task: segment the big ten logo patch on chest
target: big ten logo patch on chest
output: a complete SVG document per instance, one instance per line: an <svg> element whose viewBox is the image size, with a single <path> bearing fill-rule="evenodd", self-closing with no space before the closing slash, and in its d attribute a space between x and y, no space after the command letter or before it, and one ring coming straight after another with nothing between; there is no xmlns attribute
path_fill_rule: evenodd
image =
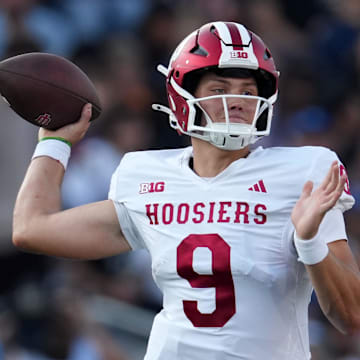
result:
<svg viewBox="0 0 360 360"><path fill-rule="evenodd" d="M158 182L142 183L141 182L139 192L140 194L158 192L164 192L165 188L165 182L161 181Z"/></svg>

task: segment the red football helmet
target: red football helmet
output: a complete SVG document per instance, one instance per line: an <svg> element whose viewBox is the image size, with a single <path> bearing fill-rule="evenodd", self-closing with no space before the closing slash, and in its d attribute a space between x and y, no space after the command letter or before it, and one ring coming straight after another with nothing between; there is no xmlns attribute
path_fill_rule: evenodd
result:
<svg viewBox="0 0 360 360"><path fill-rule="evenodd" d="M186 37L177 47L171 57L168 69L159 64L158 70L166 76L167 94L170 108L157 104L153 104L153 109L165 112L169 115L170 125L179 132L205 140L220 148L230 150L242 148L264 136L270 133L271 122L273 105L277 98L279 73L270 52L262 40L257 35L246 29L243 25L231 22L214 22L206 24ZM215 71L226 77L233 77L239 69L255 79L258 89L258 96L224 94L211 96L204 98L195 98L189 85L194 83L203 74L209 71ZM229 99L235 97L248 100L256 101L252 124L231 122L229 115L228 106ZM224 108L224 121L214 121L205 110L203 105L205 101L213 100L222 101Z"/></svg>

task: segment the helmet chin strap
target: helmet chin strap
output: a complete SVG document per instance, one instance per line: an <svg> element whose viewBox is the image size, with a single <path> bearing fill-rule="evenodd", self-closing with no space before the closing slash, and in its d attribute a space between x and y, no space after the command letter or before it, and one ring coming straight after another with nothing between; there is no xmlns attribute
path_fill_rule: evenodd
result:
<svg viewBox="0 0 360 360"><path fill-rule="evenodd" d="M242 149L246 147L250 144L254 142L255 141L251 141L251 138L240 136L233 138L230 137L222 134L214 133L210 133L210 137L209 142L216 147L221 149L228 150L238 150Z"/></svg>
<svg viewBox="0 0 360 360"><path fill-rule="evenodd" d="M209 141L213 145L221 149L228 150L238 150L242 149L255 142L258 139L253 135L251 133L252 126L244 124L230 124L232 129L238 128L238 130L247 131L250 133L248 135L242 134L244 135L233 135L215 132L209 132ZM214 129L219 129L227 127L225 123L213 123L211 127Z"/></svg>

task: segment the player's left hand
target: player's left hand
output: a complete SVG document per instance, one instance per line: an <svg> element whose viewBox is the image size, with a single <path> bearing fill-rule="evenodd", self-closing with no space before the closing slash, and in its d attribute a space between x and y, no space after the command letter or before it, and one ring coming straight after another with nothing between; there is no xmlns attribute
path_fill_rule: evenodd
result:
<svg viewBox="0 0 360 360"><path fill-rule="evenodd" d="M312 239L316 234L321 222L327 211L333 207L342 194L346 180L346 175L339 176L339 166L337 161L334 161L331 166L324 180L320 186L313 191L313 181L307 181L304 186L302 193L292 212L291 218L296 230L297 235L302 239Z"/></svg>
<svg viewBox="0 0 360 360"><path fill-rule="evenodd" d="M66 125L56 130L49 130L44 128L40 128L38 135L39 140L45 137L60 137L65 139L74 145L80 141L85 135L90 126L91 122L90 121L92 113L92 107L90 103L83 106L81 115L78 121L74 123Z"/></svg>

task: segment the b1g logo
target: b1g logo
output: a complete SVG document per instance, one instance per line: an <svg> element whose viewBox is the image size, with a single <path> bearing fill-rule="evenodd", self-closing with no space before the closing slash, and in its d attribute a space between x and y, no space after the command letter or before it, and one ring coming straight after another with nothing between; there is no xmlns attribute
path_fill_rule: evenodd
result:
<svg viewBox="0 0 360 360"><path fill-rule="evenodd" d="M247 59L248 57L248 53L244 51L231 51L230 53L230 57L232 58L236 58Z"/></svg>
<svg viewBox="0 0 360 360"><path fill-rule="evenodd" d="M161 181L160 182L142 183L140 184L140 188L139 192L140 194L158 192L163 192L165 187L165 182Z"/></svg>

